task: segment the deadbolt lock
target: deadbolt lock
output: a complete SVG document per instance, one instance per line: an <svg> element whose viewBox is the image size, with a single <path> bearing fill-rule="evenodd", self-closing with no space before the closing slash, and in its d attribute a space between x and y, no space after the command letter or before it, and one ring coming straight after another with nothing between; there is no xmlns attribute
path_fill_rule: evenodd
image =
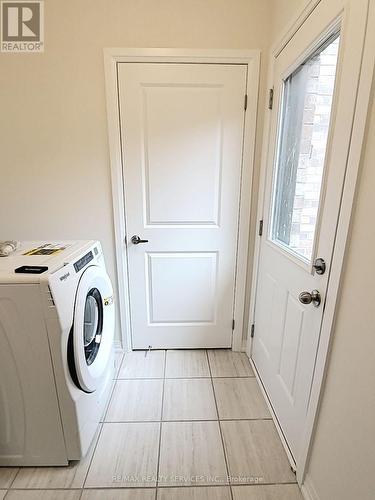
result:
<svg viewBox="0 0 375 500"><path fill-rule="evenodd" d="M315 271L318 275L322 275L325 273L326 269L326 264L323 258L316 258L314 262L313 267Z"/></svg>

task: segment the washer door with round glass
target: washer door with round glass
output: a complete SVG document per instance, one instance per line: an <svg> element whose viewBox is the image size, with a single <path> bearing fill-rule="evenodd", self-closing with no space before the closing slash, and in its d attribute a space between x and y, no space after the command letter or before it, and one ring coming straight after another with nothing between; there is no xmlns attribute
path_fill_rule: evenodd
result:
<svg viewBox="0 0 375 500"><path fill-rule="evenodd" d="M108 364L112 354L115 316L114 312L113 291L110 279L104 269L98 266L90 266L83 272L78 286L74 314L73 337L74 362L77 381L81 389L87 392L94 392L103 376L104 371L108 368Z"/></svg>

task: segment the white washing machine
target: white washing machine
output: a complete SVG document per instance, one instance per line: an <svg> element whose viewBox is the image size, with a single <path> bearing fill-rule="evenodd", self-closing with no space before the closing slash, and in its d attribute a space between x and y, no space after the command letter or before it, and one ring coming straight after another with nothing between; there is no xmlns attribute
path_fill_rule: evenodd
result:
<svg viewBox="0 0 375 500"><path fill-rule="evenodd" d="M111 390L114 370L113 343L115 317L112 284L106 272L100 243L95 241L65 241L61 242L23 242L18 250L10 256L0 258L0 465L66 465L69 460L78 460L85 455L96 432Z"/></svg>

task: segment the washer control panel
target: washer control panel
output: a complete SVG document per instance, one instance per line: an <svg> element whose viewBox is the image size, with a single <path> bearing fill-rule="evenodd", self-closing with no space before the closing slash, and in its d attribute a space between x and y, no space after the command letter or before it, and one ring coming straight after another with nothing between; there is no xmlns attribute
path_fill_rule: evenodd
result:
<svg viewBox="0 0 375 500"><path fill-rule="evenodd" d="M89 262L93 260L94 256L92 251L90 251L74 263L74 268L77 273L86 266Z"/></svg>

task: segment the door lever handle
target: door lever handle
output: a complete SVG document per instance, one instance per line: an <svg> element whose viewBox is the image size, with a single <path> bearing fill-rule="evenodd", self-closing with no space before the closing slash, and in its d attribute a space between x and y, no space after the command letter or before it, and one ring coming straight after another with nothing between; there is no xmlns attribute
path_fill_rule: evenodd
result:
<svg viewBox="0 0 375 500"><path fill-rule="evenodd" d="M131 242L136 245L142 243L146 243L150 240L145 239L141 239L138 235L133 235L131 239Z"/></svg>
<svg viewBox="0 0 375 500"><path fill-rule="evenodd" d="M299 301L303 304L307 305L313 303L314 306L318 308L321 303L321 296L319 291L314 289L311 293L306 291L300 293L299 297Z"/></svg>

